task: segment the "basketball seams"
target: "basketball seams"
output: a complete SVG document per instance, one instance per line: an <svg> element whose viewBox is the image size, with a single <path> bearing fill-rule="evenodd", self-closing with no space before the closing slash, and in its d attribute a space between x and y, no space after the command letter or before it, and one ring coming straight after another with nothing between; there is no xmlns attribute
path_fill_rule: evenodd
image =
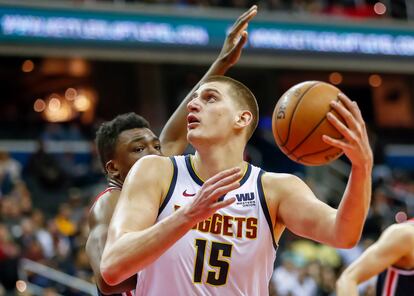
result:
<svg viewBox="0 0 414 296"><path fill-rule="evenodd" d="M325 120L327 120L325 115L316 126L312 129L310 131L295 147L291 150L290 150L289 154L293 154L308 138L312 135ZM332 111L332 110L331 106L328 112ZM338 102L341 100L337 99L335 100ZM298 160L300 159L299 157ZM292 119L293 121L293 118Z"/></svg>
<svg viewBox="0 0 414 296"><path fill-rule="evenodd" d="M297 162L298 161L307 162L308 164L315 165L321 165L318 163L313 163L309 161L303 161L302 159L306 157L307 157L321 153L328 152L326 151L337 149L341 150L339 148L332 146L327 148L326 148L318 151L306 154L303 155L299 157L296 157ZM339 153L338 158L340 155ZM333 158L332 160L334 160Z"/></svg>
<svg viewBox="0 0 414 296"><path fill-rule="evenodd" d="M288 143L290 135L291 128L291 124L299 105L306 93L312 89L315 86L321 82L317 81L306 89L301 95L299 99L297 101L291 116L289 121L288 128L287 136L285 141L279 145L280 147L281 148L282 148ZM280 140L281 138L278 131L277 124L277 119L276 121L276 130L277 136L278 136Z"/></svg>

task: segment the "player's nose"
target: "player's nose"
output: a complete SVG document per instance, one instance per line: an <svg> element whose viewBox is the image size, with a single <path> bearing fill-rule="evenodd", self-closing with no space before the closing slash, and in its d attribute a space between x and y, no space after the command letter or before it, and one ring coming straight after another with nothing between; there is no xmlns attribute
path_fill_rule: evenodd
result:
<svg viewBox="0 0 414 296"><path fill-rule="evenodd" d="M193 98L189 103L188 101L187 108L189 112L199 111L200 110L200 106L199 102L197 98Z"/></svg>

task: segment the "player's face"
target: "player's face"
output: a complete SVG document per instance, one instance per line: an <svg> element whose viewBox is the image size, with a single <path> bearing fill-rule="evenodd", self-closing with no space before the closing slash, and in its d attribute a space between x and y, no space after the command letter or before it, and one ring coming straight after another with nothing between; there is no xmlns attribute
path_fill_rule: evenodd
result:
<svg viewBox="0 0 414 296"><path fill-rule="evenodd" d="M229 87L225 84L221 82L210 82L200 86L195 92L192 99L187 106L189 113L187 117L187 140L193 145L202 140L208 140L211 144L212 140L216 143L231 136L231 135L238 110L230 96Z"/></svg>
<svg viewBox="0 0 414 296"><path fill-rule="evenodd" d="M161 155L161 148L159 140L149 128L136 128L135 129L125 130L119 134L116 147L114 159L113 158L114 165L117 169L118 173L118 178L123 181L126 177L130 169L137 160L147 155Z"/></svg>

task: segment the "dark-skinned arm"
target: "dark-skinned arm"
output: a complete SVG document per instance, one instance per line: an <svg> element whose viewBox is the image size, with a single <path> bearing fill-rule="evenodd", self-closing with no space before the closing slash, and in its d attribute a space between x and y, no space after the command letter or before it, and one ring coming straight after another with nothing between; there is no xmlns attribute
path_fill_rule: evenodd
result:
<svg viewBox="0 0 414 296"><path fill-rule="evenodd" d="M135 275L124 281L114 286L108 285L103 279L100 272L100 266L102 254L106 243L108 230L111 218L115 209L116 203L121 192L117 190L108 192L98 200L92 208L89 217L89 223L90 231L86 245L86 252L95 277L96 284L101 292L104 294L117 294L135 289L136 285L137 276Z"/></svg>

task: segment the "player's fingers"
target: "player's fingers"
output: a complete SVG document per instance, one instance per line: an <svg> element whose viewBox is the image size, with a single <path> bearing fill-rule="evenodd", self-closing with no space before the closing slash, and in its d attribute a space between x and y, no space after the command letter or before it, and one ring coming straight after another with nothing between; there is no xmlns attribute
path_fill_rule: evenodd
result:
<svg viewBox="0 0 414 296"><path fill-rule="evenodd" d="M241 177L242 176L240 172L239 172L226 177L208 186L205 190L204 194L210 195L216 190L219 188L226 186L234 182L238 181Z"/></svg>
<svg viewBox="0 0 414 296"><path fill-rule="evenodd" d="M343 141L344 140L335 139L326 135L323 135L322 138L324 142L332 146L339 148L343 150L348 150L352 148L350 144Z"/></svg>
<svg viewBox="0 0 414 296"><path fill-rule="evenodd" d="M233 167L235 168L231 168L218 173L207 180L206 181L203 186L204 187L206 187L216 183L221 180L226 178L226 177L234 175L240 173L241 169L238 167Z"/></svg>
<svg viewBox="0 0 414 296"><path fill-rule="evenodd" d="M234 50L237 51L241 51L241 50L245 44L246 44L248 35L247 31L243 31L241 35L241 37L236 46Z"/></svg>
<svg viewBox="0 0 414 296"><path fill-rule="evenodd" d="M210 200L214 202L215 202L222 196L233 190L234 190L240 187L240 182L234 182L232 183L227 185L221 186L213 191L212 192L209 196Z"/></svg>
<svg viewBox="0 0 414 296"><path fill-rule="evenodd" d="M356 120L352 113L346 107L340 103L336 101L332 101L330 104L333 109L344 119L348 127L353 130L356 130L358 127Z"/></svg>
<svg viewBox="0 0 414 296"><path fill-rule="evenodd" d="M238 19L233 26L229 35L230 37L234 37L240 32L246 29L249 21L257 14L257 6L252 6L252 8L250 9L244 14L238 18Z"/></svg>
<svg viewBox="0 0 414 296"><path fill-rule="evenodd" d="M214 205L210 208L215 212L222 208L226 207L230 205L236 201L236 198L234 197L230 197L232 198L227 198L222 201L214 203Z"/></svg>
<svg viewBox="0 0 414 296"><path fill-rule="evenodd" d="M236 24L237 24L244 21L252 12L252 11L256 11L257 13L257 5L254 5L252 6L241 15L238 17L235 23Z"/></svg>
<svg viewBox="0 0 414 296"><path fill-rule="evenodd" d="M365 125L365 123L362 116L362 113L359 107L358 108L358 104L354 101L353 102L354 107L355 105L356 113L356 117L361 124Z"/></svg>
<svg viewBox="0 0 414 296"><path fill-rule="evenodd" d="M355 102L353 101L349 98L343 93L339 93L338 96L338 97L340 100L353 116L359 120L360 119L362 119L362 117L358 116L360 114L358 114L359 109Z"/></svg>
<svg viewBox="0 0 414 296"><path fill-rule="evenodd" d="M345 138L347 140L352 143L357 141L357 140L354 133L337 118L332 112L328 112L327 117L329 121Z"/></svg>

